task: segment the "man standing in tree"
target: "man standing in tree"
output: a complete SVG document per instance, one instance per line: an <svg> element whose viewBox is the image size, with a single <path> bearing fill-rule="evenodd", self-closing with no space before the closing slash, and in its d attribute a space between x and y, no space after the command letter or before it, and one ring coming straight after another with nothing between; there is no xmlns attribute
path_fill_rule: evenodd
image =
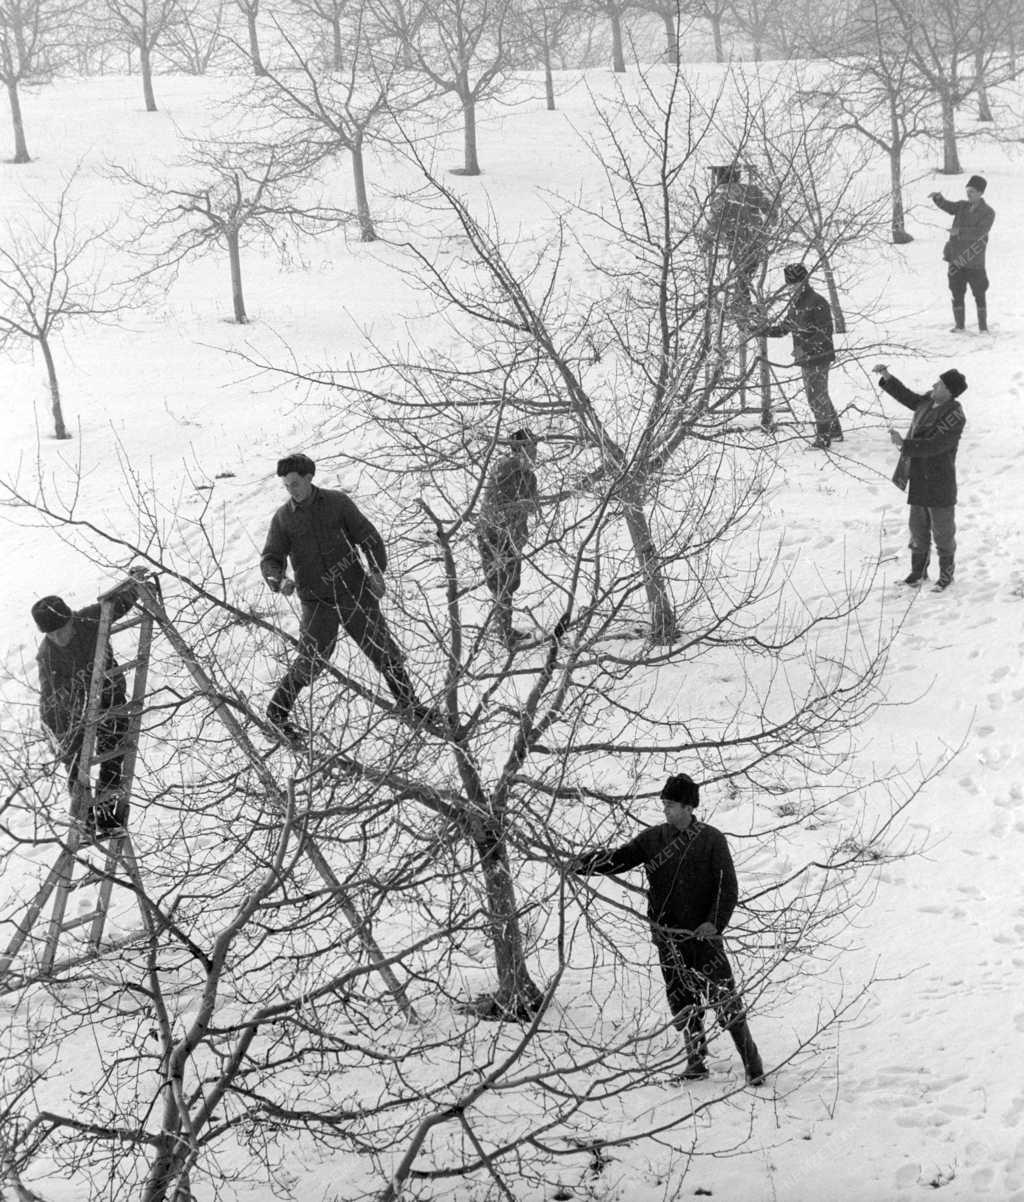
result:
<svg viewBox="0 0 1024 1202"><path fill-rule="evenodd" d="M892 480L902 489L907 489L911 558L911 571L902 583L915 587L926 579L932 539L938 551L940 574L933 591L944 591L954 579L955 533L955 506L957 498L956 455L966 418L957 398L968 388L964 377L956 368L942 372L927 394L915 394L888 371L887 366L879 364L875 369L880 375L879 387L914 413L906 437L890 428L890 439L900 450L900 458Z"/></svg>
<svg viewBox="0 0 1024 1202"><path fill-rule="evenodd" d="M292 454L278 461L276 472L291 498L273 515L260 563L262 575L272 591L287 596L297 591L301 606L299 647L296 657L273 694L267 710L267 721L290 742L300 742L304 734L291 722L291 712L298 695L320 673L334 651L340 626L378 669L401 707L417 719L436 720L437 715L419 702L400 653L378 604L385 591L386 549L379 532L345 493L314 486L315 463L305 454ZM294 582L285 575L289 558L294 572Z"/></svg>
<svg viewBox="0 0 1024 1202"><path fill-rule="evenodd" d="M970 286L976 305L979 332L987 331L987 291L989 282L986 271L985 257L988 235L995 218L995 212L982 198L988 183L982 176L972 175L965 186L967 200L947 201L939 191L929 194L936 206L955 217L942 255L948 264L948 285L951 293L954 322L951 332L962 332L965 327L965 305L966 289Z"/></svg>
<svg viewBox="0 0 1024 1202"><path fill-rule="evenodd" d="M782 323L763 328L760 332L766 337L779 337L792 334L794 362L800 367L808 403L814 416L816 433L813 444L815 448L827 450L833 442L843 441L842 428L829 394L828 379L830 366L836 359L833 341L833 322L831 308L827 300L810 287L807 268L800 263L785 265L784 278L790 292L790 301Z"/></svg>
<svg viewBox="0 0 1024 1202"><path fill-rule="evenodd" d="M68 771L69 790L74 798L85 731L84 726L102 609L98 603L73 612L61 596L51 595L39 599L31 608L32 617L44 637L36 654L40 685L40 717L56 745L59 758ZM85 832L90 839L120 830L127 822L129 803L121 791L123 755L115 755L127 728L125 679L108 644L105 659L99 717L93 754L100 759L95 795L85 819ZM117 621L130 611L137 595L134 585L127 581L113 595L113 621Z"/></svg>
<svg viewBox="0 0 1024 1202"><path fill-rule="evenodd" d="M491 469L485 485L478 528L478 545L485 581L494 598L492 615L500 638L510 650L528 635L512 627L512 598L520 586L523 551L529 536L529 518L538 508L537 478L534 469L538 451L538 439L529 429L522 428L510 436L511 453L498 460Z"/></svg>
<svg viewBox="0 0 1024 1202"><path fill-rule="evenodd" d="M772 216L773 205L754 179L744 183L740 164L734 163L712 167L714 188L708 203L706 224L701 232L701 239L713 263L715 255L725 255L734 273L733 290L734 310L738 319L749 320L751 295L754 281L766 253L767 228Z"/></svg>
<svg viewBox="0 0 1024 1202"><path fill-rule="evenodd" d="M675 1025L684 1035L687 1058L686 1079L701 1079L708 1076L703 1012L708 1007L714 1008L722 1028L728 1031L739 1053L750 1085L762 1085L765 1076L762 1061L747 1024L746 1015L724 947L723 934L738 900L737 880L727 841L720 831L695 819L694 810L699 803L699 787L687 773L670 776L661 792L666 822L643 830L636 838L618 849L593 851L573 857L568 869L578 874L615 874L643 865L648 879L648 917Z"/></svg>

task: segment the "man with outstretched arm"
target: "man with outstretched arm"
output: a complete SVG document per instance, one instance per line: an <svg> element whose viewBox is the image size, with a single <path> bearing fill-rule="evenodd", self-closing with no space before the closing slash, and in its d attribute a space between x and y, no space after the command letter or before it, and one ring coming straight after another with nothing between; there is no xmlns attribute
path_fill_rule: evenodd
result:
<svg viewBox="0 0 1024 1202"><path fill-rule="evenodd" d="M313 484L316 465L307 455L298 453L279 460L276 471L290 497L273 515L260 562L261 572L270 590L286 596L297 591L301 606L299 645L296 657L275 690L267 709L267 720L288 742L301 742L304 733L292 723L291 712L299 693L317 677L331 656L341 627L381 673L400 706L418 719L440 720L437 714L419 702L402 656L378 604L385 591L386 547L378 531L346 493L319 488ZM294 573L294 582L285 575L289 559Z"/></svg>
<svg viewBox="0 0 1024 1202"><path fill-rule="evenodd" d="M943 591L953 583L956 550L955 508L957 497L956 455L966 420L963 410L957 399L967 388L965 377L955 368L941 373L927 394L914 393L890 373L886 365L880 364L873 369L879 374L879 387L914 413L905 437L890 427L890 439L900 450L900 458L892 479L898 487L908 492L911 571L902 583L915 588L928 578L931 544L934 540L939 559L939 577L933 591Z"/></svg>
<svg viewBox="0 0 1024 1202"><path fill-rule="evenodd" d="M674 1023L684 1036L687 1058L686 1080L708 1077L703 1011L709 1006L715 1009L721 1026L728 1031L739 1053L750 1085L762 1085L766 1073L747 1023L746 1015L725 950L723 935L738 900L738 884L728 844L722 832L696 819L694 811L699 802L699 787L687 773L669 776L661 792L666 822L646 829L619 849L589 851L570 860L569 870L578 874L616 874L643 865L648 879L648 917Z"/></svg>
<svg viewBox="0 0 1024 1202"><path fill-rule="evenodd" d="M987 332L987 294L989 283L986 268L986 250L989 234L995 218L995 211L982 199L988 182L980 175L972 175L965 184L966 200L950 201L937 191L930 194L933 203L954 218L949 237L943 249L943 256L948 265L947 276L952 302L954 325L950 332L963 332L965 327L965 297L969 285L976 305L979 332Z"/></svg>

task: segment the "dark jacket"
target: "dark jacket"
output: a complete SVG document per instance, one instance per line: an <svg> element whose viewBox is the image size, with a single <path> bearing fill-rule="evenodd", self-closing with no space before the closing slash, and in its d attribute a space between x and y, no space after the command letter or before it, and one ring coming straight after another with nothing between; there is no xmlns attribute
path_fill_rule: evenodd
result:
<svg viewBox="0 0 1024 1202"><path fill-rule="evenodd" d="M899 463L892 479L902 488L906 483L908 504L932 507L947 507L955 505L957 499L956 458L958 446L966 421L962 407L955 399L932 405L929 394L915 394L893 376L880 381L880 387L897 401L915 412L910 434L904 441Z"/></svg>
<svg viewBox="0 0 1024 1202"><path fill-rule="evenodd" d="M757 183L731 182L717 187L709 200L707 212L707 220L699 236L707 249L727 254L745 271L753 271L765 252L769 224L773 217L773 205Z"/></svg>
<svg viewBox="0 0 1024 1202"><path fill-rule="evenodd" d="M826 366L834 362L836 358L833 341L833 321L831 309L828 301L806 284L803 289L792 299L783 322L777 325L764 328L761 333L769 337L779 337L792 333L794 362L800 366Z"/></svg>
<svg viewBox="0 0 1024 1202"><path fill-rule="evenodd" d="M527 541L529 516L536 510L538 502L537 476L525 454L512 454L503 457L493 466L486 482L481 507L481 521L484 526L499 529L507 533L520 548Z"/></svg>
<svg viewBox="0 0 1024 1202"><path fill-rule="evenodd" d="M314 487L308 500L299 506L290 499L277 510L272 519L260 562L261 571L272 591L278 591L286 568L286 561L290 558L300 599L334 601L343 597L358 598L362 595L366 576L360 553L364 553L371 568L383 572L387 565L386 547L378 531L346 494Z"/></svg>
<svg viewBox="0 0 1024 1202"><path fill-rule="evenodd" d="M954 216L949 238L943 250L943 257L950 263L950 268L985 269L985 254L988 237L996 212L981 198L973 205L968 200L950 201L940 196L934 196L933 201L940 209Z"/></svg>
<svg viewBox="0 0 1024 1202"><path fill-rule="evenodd" d="M42 722L68 748L81 732L95 657L101 606L94 604L72 614L73 634L68 646L60 647L48 638L42 639L37 654L40 689L40 714ZM124 704L126 700L125 680L108 643L101 700L101 709ZM134 601L134 593L126 588L114 596L113 617L116 622L127 613Z"/></svg>
<svg viewBox="0 0 1024 1202"><path fill-rule="evenodd" d="M648 917L654 927L693 930L705 922L711 922L721 934L729 922L738 900L737 879L726 839L720 831L695 819L684 832L667 823L647 828L631 841L618 849L591 852L580 857L578 862L582 873L614 874L644 865L648 880Z"/></svg>

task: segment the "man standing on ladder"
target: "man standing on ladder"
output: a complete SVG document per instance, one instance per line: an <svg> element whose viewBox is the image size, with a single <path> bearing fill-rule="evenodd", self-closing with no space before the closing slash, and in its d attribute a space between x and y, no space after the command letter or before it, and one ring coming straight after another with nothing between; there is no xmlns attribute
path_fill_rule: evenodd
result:
<svg viewBox="0 0 1024 1202"><path fill-rule="evenodd" d="M96 652L101 607L98 603L73 612L62 597L50 594L37 601L31 608L32 617L44 636L37 654L40 688L40 720L57 746L58 757L68 770L69 788L74 799L83 742L85 715ZM121 789L123 755L115 755L128 725L125 679L108 644L105 663L94 754L101 759L95 796L85 819L85 832L90 839L123 829L128 817L128 802ZM134 584L128 581L113 597L113 621L119 620L133 607L137 593Z"/></svg>

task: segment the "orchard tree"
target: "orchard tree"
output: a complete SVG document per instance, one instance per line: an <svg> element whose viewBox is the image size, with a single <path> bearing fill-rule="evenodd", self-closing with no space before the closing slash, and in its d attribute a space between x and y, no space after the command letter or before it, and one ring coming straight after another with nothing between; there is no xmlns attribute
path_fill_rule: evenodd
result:
<svg viewBox="0 0 1024 1202"><path fill-rule="evenodd" d="M275 244L287 230L307 235L331 229L350 219L350 214L322 204L300 200L299 193L311 183L315 165L308 156L294 153L293 149L235 140L230 142L194 141L180 168L188 183L144 177L125 167L115 167L113 176L132 185L152 205L146 226L154 233L168 232L171 238L153 254L160 268L174 268L185 259L219 249L227 253L234 320L243 324L248 321L242 278L242 247L254 238L264 238Z"/></svg>
<svg viewBox="0 0 1024 1202"><path fill-rule="evenodd" d="M0 80L6 89L14 133L14 164L30 162L21 105L20 87L49 81L56 63L57 50L75 13L75 4L70 0L0 0Z"/></svg>
<svg viewBox="0 0 1024 1202"><path fill-rule="evenodd" d="M568 3L552 6L544 0L526 0L518 10L518 19L521 25L521 37L527 52L532 51L541 64L544 74L546 108L553 112L556 108L554 80L554 60L563 57L580 35L582 18L580 4Z"/></svg>
<svg viewBox="0 0 1024 1202"><path fill-rule="evenodd" d="M624 16L635 7L635 0L583 0L587 10L596 17L608 19L611 33L612 65L613 72L621 74L626 72L626 65L624 47Z"/></svg>
<svg viewBox="0 0 1024 1202"><path fill-rule="evenodd" d="M152 64L154 51L182 16L182 0L105 0L109 20L112 30L131 47L138 50L146 111L157 111L152 79Z"/></svg>
<svg viewBox="0 0 1024 1202"><path fill-rule="evenodd" d="M22 342L38 348L44 362L55 438L69 439L54 351L54 338L68 326L81 320L101 321L113 318L136 302L137 288L112 276L109 268L113 245L111 225L86 231L77 226L71 194L75 179L69 178L53 206L35 203L11 217L0 251L0 348L8 349Z"/></svg>
<svg viewBox="0 0 1024 1202"><path fill-rule="evenodd" d="M165 42L161 48L163 55L173 66L195 76L204 76L221 55L225 45L224 28L225 0L182 0L179 10L179 18L169 26Z"/></svg>
<svg viewBox="0 0 1024 1202"><path fill-rule="evenodd" d="M341 73L346 67L346 43L350 36L346 26L354 24L365 25L368 0L289 0L289 6L309 22L312 28L326 32L330 49L327 64L330 70Z"/></svg>

